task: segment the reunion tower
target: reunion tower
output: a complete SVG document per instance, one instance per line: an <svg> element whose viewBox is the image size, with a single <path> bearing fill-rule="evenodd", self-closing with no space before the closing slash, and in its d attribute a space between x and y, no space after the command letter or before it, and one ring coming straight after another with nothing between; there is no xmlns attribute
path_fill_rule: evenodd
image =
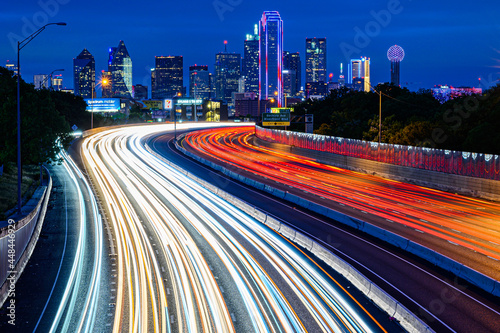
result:
<svg viewBox="0 0 500 333"><path fill-rule="evenodd" d="M404 58L405 54L403 48L397 45L395 45L390 47L387 53L387 57L391 62L391 83L395 85L400 86L400 63Z"/></svg>

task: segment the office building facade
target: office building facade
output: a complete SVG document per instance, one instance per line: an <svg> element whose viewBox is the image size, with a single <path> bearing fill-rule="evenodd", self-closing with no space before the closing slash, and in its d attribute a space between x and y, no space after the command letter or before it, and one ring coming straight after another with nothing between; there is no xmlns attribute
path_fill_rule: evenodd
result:
<svg viewBox="0 0 500 333"><path fill-rule="evenodd" d="M73 67L74 89L74 94L80 96L84 98L90 98L95 97L95 61L93 56L85 47L77 57L73 59Z"/></svg>
<svg viewBox="0 0 500 333"><path fill-rule="evenodd" d="M34 85L35 89L41 89L43 88L48 89L49 87L49 75L47 74L35 74L33 80Z"/></svg>
<svg viewBox="0 0 500 333"><path fill-rule="evenodd" d="M237 93L239 89L239 82L241 75L241 55L236 53L219 52L221 53L216 54L215 73L215 97L228 103L232 102L232 97L233 93Z"/></svg>
<svg viewBox="0 0 500 333"><path fill-rule="evenodd" d="M302 81L301 60L299 52L292 53L288 51L283 51L283 69L286 70L295 71L295 82L291 83L290 91L294 91L294 93L288 96L297 96L301 92L302 88Z"/></svg>
<svg viewBox="0 0 500 333"><path fill-rule="evenodd" d="M259 89L259 42L258 25L256 24L254 28L254 34L247 34L246 39L244 42L244 52L242 64L242 74L245 78L245 92L253 92L257 93Z"/></svg>
<svg viewBox="0 0 500 333"><path fill-rule="evenodd" d="M283 102L283 80L282 76L283 64L283 21L277 11L265 11L262 16L259 26L259 98L267 100L271 98L275 98L279 107L281 107Z"/></svg>
<svg viewBox="0 0 500 333"><path fill-rule="evenodd" d="M204 65L195 65L189 67L189 96L198 99L211 99L211 76L208 70L208 66Z"/></svg>
<svg viewBox="0 0 500 333"><path fill-rule="evenodd" d="M358 59L351 59L349 64L348 75L348 84L350 84L353 89L369 92L371 88L370 75L370 58L364 57Z"/></svg>
<svg viewBox="0 0 500 333"><path fill-rule="evenodd" d="M326 38L306 38L306 63L305 67L306 73L306 82L327 82L327 57Z"/></svg>
<svg viewBox="0 0 500 333"><path fill-rule="evenodd" d="M127 49L123 41L120 41L118 47L110 47L109 51L108 70L111 74L111 85L112 97L123 98L132 98L132 61Z"/></svg>
<svg viewBox="0 0 500 333"><path fill-rule="evenodd" d="M179 94L184 95L183 76L183 56L155 56L155 67L152 73L151 81L152 91L152 98L155 99L171 98Z"/></svg>

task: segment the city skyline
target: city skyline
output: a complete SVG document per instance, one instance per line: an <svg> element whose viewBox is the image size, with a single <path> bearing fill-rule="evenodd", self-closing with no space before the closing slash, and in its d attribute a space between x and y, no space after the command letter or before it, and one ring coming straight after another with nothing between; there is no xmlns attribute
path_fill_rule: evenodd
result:
<svg viewBox="0 0 500 333"><path fill-rule="evenodd" d="M45 33L21 52L22 77L29 83L35 74L48 73L57 68L64 68L64 87L73 88L72 61L85 47L95 57L96 73L107 70L107 50L123 39L133 62L133 83L151 86L149 70L154 67L154 57L162 55L184 55L184 82L188 77L188 67L196 64L207 65L210 72L214 73L214 55L224 50L224 40L228 41L228 52L243 54L245 36L258 21L264 10L277 10L284 22L284 51L299 52L305 66L305 38L326 37L328 41L327 73L338 79L340 62L346 68L350 59L365 56L371 59L372 85L382 82L390 82L390 64L385 53L392 44L402 45L406 53L404 69L401 74L401 85L410 89L429 88L437 84L447 84L457 86L477 86L479 76L485 85L490 86L498 77L499 54L496 45L500 35L500 26L495 23L494 8L500 8L498 2L486 1L487 10L461 1L442 1L434 5L431 12L422 4L406 1L379 1L361 4L322 4L318 1L309 2L308 7L321 9L313 15L303 14L299 4L266 4L262 1L240 4L217 9L214 3L196 2L189 15L180 14L174 19L157 23L155 19L165 8L179 13L188 10L187 4L157 4L154 11L138 8L131 12L125 5L118 9L103 3L99 11L92 11L97 2L89 1L89 8L83 9L73 2L53 0L57 6L49 7L29 3L21 9L12 4L6 4L1 21L4 42L0 46L2 66L8 61L15 62L15 41L44 22L65 21L68 27L49 27ZM88 25L88 15L103 24ZM112 10L117 12L111 17L105 14ZM449 8L454 10L443 15Z"/></svg>

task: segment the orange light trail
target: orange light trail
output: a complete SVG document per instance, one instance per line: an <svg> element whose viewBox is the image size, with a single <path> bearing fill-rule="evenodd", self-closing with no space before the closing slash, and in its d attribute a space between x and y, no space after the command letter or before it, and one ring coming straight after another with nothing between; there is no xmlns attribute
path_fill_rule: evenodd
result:
<svg viewBox="0 0 500 333"><path fill-rule="evenodd" d="M266 177L271 180L306 191L321 197L426 233L470 249L496 260L500 260L500 204L445 192L356 172L318 163L314 159L253 145L248 140L253 134L253 129L248 127L236 128L232 127L206 130L188 134L183 143L184 147L212 157L223 163Z"/></svg>

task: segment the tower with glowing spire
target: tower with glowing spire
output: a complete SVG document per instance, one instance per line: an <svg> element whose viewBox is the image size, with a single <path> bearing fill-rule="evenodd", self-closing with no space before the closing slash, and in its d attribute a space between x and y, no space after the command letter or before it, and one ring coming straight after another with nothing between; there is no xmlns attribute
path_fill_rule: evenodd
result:
<svg viewBox="0 0 500 333"><path fill-rule="evenodd" d="M387 56L391 63L391 83L398 86L400 85L400 64L403 59L404 59L405 55L403 48L397 45L395 45L390 47L387 53Z"/></svg>

